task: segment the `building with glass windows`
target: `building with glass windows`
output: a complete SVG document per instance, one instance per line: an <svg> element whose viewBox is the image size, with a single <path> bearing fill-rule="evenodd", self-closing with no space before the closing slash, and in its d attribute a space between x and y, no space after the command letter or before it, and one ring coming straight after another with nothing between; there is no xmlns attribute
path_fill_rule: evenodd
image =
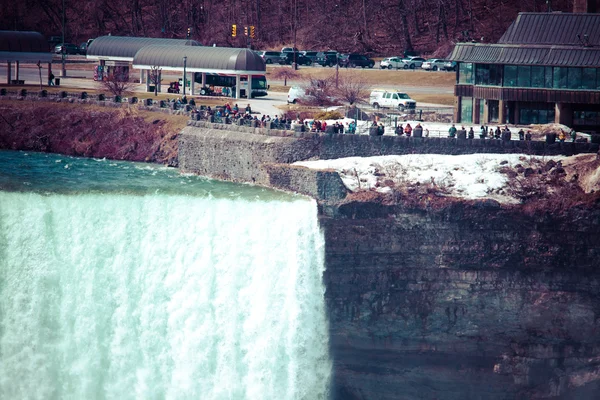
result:
<svg viewBox="0 0 600 400"><path fill-rule="evenodd" d="M460 64L457 69L455 121L463 123L485 124L490 123L530 124L561 123L582 131L600 131L600 14L588 13L596 10L594 1L583 2L588 7L578 8L582 2L575 3L575 13L520 13L497 44L457 43L450 58Z"/></svg>

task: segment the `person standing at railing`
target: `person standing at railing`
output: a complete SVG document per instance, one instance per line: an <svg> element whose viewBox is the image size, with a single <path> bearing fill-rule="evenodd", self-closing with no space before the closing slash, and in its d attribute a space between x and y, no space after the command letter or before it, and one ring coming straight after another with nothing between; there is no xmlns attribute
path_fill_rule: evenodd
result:
<svg viewBox="0 0 600 400"><path fill-rule="evenodd" d="M452 125L448 131L448 136L449 138L453 138L456 137L457 129L453 123Z"/></svg>
<svg viewBox="0 0 600 400"><path fill-rule="evenodd" d="M480 136L479 134L480 139L485 139L487 135L487 130L485 126L483 124L480 128Z"/></svg>

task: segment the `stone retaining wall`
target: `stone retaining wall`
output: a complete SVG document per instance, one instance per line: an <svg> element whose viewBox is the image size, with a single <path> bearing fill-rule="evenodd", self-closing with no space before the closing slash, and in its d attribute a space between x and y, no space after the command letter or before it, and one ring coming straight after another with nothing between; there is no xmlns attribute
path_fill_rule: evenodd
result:
<svg viewBox="0 0 600 400"><path fill-rule="evenodd" d="M321 201L336 201L345 197L345 190L341 190L342 183L338 174L333 171L316 171L296 166L292 167L288 165L297 161L351 157L365 157L385 155L418 154L449 154L454 155L480 153L520 153L538 155L570 155L598 151L598 144L588 143L561 143L549 144L538 141L515 141L439 138L423 138L388 136L344 135L302 132L210 123L205 121L190 121L179 137L179 164L182 169L211 177L241 182L247 182L294 191L312 196Z"/></svg>

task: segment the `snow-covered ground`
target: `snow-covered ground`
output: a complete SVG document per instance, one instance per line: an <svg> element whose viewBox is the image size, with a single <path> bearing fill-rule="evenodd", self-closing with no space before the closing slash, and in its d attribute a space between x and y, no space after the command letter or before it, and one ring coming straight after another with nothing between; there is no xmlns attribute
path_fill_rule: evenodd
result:
<svg viewBox="0 0 600 400"><path fill-rule="evenodd" d="M399 186L419 183L435 185L447 191L449 196L470 199L492 199L505 203L516 203L516 199L509 197L503 189L507 182L507 175L500 172L500 168L509 166L513 167L519 164L526 166L532 158L541 158L545 161L552 159L556 161L566 158L561 156L549 157L538 157L519 154L486 154L452 155L418 154L420 155L408 155L344 158L340 159L297 162L293 164L315 169L332 169L338 171L347 188L351 191L374 190L384 193L392 190L386 180L392 180L395 186Z"/></svg>

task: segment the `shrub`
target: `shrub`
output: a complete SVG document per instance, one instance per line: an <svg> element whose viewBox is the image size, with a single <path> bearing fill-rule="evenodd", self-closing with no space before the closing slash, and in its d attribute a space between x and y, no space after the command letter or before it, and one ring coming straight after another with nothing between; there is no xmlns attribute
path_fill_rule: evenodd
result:
<svg viewBox="0 0 600 400"><path fill-rule="evenodd" d="M3 88L1 89L0 90L0 95L3 96L7 95L7 89Z"/></svg>
<svg viewBox="0 0 600 400"><path fill-rule="evenodd" d="M87 99L88 97L88 93L84 91L84 92L81 93L81 99Z"/></svg>
<svg viewBox="0 0 600 400"><path fill-rule="evenodd" d="M59 91L59 97L62 98L66 98L68 95L69 94L65 91L61 91L60 93Z"/></svg>
<svg viewBox="0 0 600 400"><path fill-rule="evenodd" d="M334 120L341 119L344 117L343 116L340 112L336 111L326 111L324 112L320 112L314 115L314 119L321 120Z"/></svg>
<svg viewBox="0 0 600 400"><path fill-rule="evenodd" d="M101 93L101 94L98 95L98 100L101 101L105 101L105 95Z"/></svg>
<svg viewBox="0 0 600 400"><path fill-rule="evenodd" d="M44 89L44 90L39 91L39 97L47 97L48 92L46 92L48 91Z"/></svg>
<svg viewBox="0 0 600 400"><path fill-rule="evenodd" d="M27 96L27 90L25 89L21 89L19 93L21 97L22 96L24 97Z"/></svg>

